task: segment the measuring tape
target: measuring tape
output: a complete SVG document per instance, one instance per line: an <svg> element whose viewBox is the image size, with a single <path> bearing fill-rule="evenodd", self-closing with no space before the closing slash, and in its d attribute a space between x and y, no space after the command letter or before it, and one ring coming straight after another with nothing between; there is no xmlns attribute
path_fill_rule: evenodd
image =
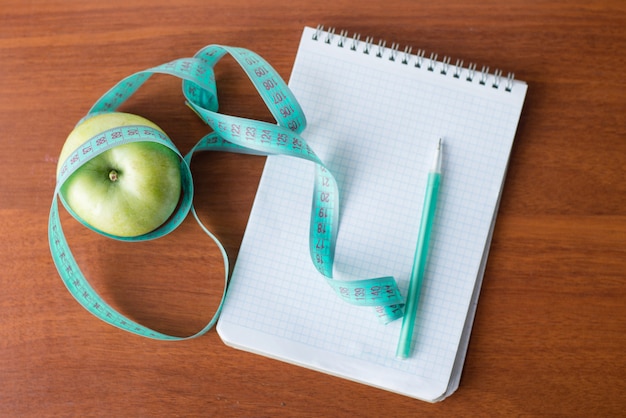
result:
<svg viewBox="0 0 626 418"><path fill-rule="evenodd" d="M339 215L339 193L335 178L300 134L306 127L305 115L295 97L279 74L262 57L247 49L209 44L190 58L183 58L133 74L123 79L96 101L85 118L101 112L113 112L131 96L155 73L168 74L182 79L182 88L187 104L214 131L204 137L183 157L166 134L147 126L124 126L108 130L86 141L64 161L58 174L49 219L48 237L53 260L61 278L72 295L87 310L105 322L135 334L162 340L182 340L200 336L213 327L219 316L226 295L230 268L226 251L218 239L201 222L193 206L193 183L190 166L194 153L205 151L222 151L260 155L284 155L315 163L314 193L310 221L309 245L312 262L341 299L353 304L372 307L381 322L386 323L401 317L404 303L394 278L387 277L359 280L333 280L333 266ZM204 232L215 242L221 253L225 264L224 289L221 301L214 315L206 326L196 334L186 337L178 337L157 332L125 317L102 299L85 278L72 254L62 229L58 208L58 199L74 218L93 230L114 239L129 241L140 241L159 238L174 230L191 212ZM180 205L169 220L154 231L138 237L119 237L101 232L82 221L65 201L60 191L63 184L77 169L91 159L120 144L139 141L150 141L159 143L171 149L179 155L181 162L182 196ZM217 92L213 68L225 54L230 54L243 69L276 120L275 124L218 113Z"/></svg>

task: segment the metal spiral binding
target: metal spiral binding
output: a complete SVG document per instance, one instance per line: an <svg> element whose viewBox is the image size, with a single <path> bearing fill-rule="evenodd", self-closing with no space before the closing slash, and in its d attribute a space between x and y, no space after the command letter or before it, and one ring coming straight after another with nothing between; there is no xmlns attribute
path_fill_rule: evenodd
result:
<svg viewBox="0 0 626 418"><path fill-rule="evenodd" d="M502 70L496 69L494 72L494 81L492 85L492 87L497 88L499 88L500 82L501 82Z"/></svg>
<svg viewBox="0 0 626 418"><path fill-rule="evenodd" d="M457 59L456 62L455 67L455 71L453 77L458 78L460 78L463 67L463 60Z"/></svg>
<svg viewBox="0 0 626 418"><path fill-rule="evenodd" d="M421 68L425 54L425 50L419 49L416 55L415 54L416 60L416 62L414 66L417 68Z"/></svg>
<svg viewBox="0 0 626 418"><path fill-rule="evenodd" d="M514 84L514 73L509 72L504 83L502 81L503 71L497 68L493 73L489 73L489 66L482 66L477 76L477 64L469 63L467 67L463 67L464 60L457 59L451 72L451 57L445 55L441 61L437 60L438 54L432 52L425 62L426 50L418 49L417 53L412 53L413 48L406 45L399 60L402 65L412 66L419 69L423 68L430 72L436 72L444 76L450 75L458 80L463 78L468 82L473 83L477 81L479 85L491 87L498 90L504 87L504 91L511 92ZM360 33L354 33L351 39L349 49L353 51L359 51L367 55L372 55L377 58L386 58L390 61L397 61L400 45L394 42L390 47L386 47L386 40L380 39L376 44L374 37L368 35L362 43ZM331 27L325 30L323 25L318 25L312 37L313 40L318 40L325 34L323 38L324 43L332 45L337 38L335 45L343 48L348 40L348 30L342 30L336 37L335 29Z"/></svg>
<svg viewBox="0 0 626 418"><path fill-rule="evenodd" d="M440 74L445 75L447 75L449 66L451 59L450 57L446 56L445 56L442 61L443 68L440 70Z"/></svg>
<svg viewBox="0 0 626 418"><path fill-rule="evenodd" d="M477 65L474 63L470 63L467 69L468 69L468 75L466 78L467 81L472 82L474 78Z"/></svg>
<svg viewBox="0 0 626 418"><path fill-rule="evenodd" d="M374 42L374 38L369 36L366 39L365 43L365 47L363 52L368 55L370 51L373 43Z"/></svg>
<svg viewBox="0 0 626 418"><path fill-rule="evenodd" d="M398 44L394 42L391 47L390 50L389 60L391 61L395 61L398 52L399 44Z"/></svg>
<svg viewBox="0 0 626 418"><path fill-rule="evenodd" d="M408 65L408 61L409 62L411 57L412 47L408 46L405 46L403 60L402 59L402 64Z"/></svg>
<svg viewBox="0 0 626 418"><path fill-rule="evenodd" d="M356 33L353 36L351 48L350 48L351 50L355 51L357 50L360 39L360 34Z"/></svg>
<svg viewBox="0 0 626 418"><path fill-rule="evenodd" d="M334 35L334 28L329 28L331 29L327 32L327 36L325 40L325 43L330 44Z"/></svg>
<svg viewBox="0 0 626 418"><path fill-rule="evenodd" d="M346 30L342 30L339 35L340 37L338 42L338 46L343 48L344 44L348 34L348 31Z"/></svg>
<svg viewBox="0 0 626 418"><path fill-rule="evenodd" d="M385 41L381 39L378 44L378 51L376 55L378 58L382 58L385 52L386 41Z"/></svg>
<svg viewBox="0 0 626 418"><path fill-rule="evenodd" d="M437 63L438 54L434 53L431 53L427 70L433 72L435 67Z"/></svg>

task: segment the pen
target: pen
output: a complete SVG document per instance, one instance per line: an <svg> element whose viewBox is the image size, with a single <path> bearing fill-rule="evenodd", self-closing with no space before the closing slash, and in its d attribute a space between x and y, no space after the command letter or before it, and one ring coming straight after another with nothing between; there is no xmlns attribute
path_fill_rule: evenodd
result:
<svg viewBox="0 0 626 418"><path fill-rule="evenodd" d="M438 192L440 183L442 159L442 139L439 139L436 155L432 166L429 172L422 213L416 249L414 257L405 309L396 356L403 359L409 356L411 349L412 336L416 318L416 314L423 280L427 259L430 237L436 209Z"/></svg>

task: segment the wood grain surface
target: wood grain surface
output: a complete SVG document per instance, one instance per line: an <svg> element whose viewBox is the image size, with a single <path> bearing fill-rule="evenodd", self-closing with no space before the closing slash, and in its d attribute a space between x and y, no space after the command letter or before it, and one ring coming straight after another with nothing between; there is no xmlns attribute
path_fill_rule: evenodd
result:
<svg viewBox="0 0 626 418"><path fill-rule="evenodd" d="M548 416L615 417L626 412L626 174L626 3L622 1L450 0L443 2L416 0L357 1L133 0L83 1L1 0L0 13L0 164L4 177L0 183L0 417L82 416L131 417L168 416L272 417L327 416ZM288 80L303 26L322 24L414 47L512 72L530 85L512 155L460 389L442 403L430 404L226 347L214 330L194 340L168 344L135 336L102 323L79 306L65 289L53 265L47 242L47 224L59 151L67 135L98 97L126 75L193 53L209 43L239 46L257 51ZM102 296L127 316L162 331L184 336L198 331L212 315L222 292L224 269L219 252L191 218L168 237L144 244L124 244L92 234L63 212L63 226L80 266ZM264 163L263 157L217 154L197 156L192 167L197 189L196 202L201 218L218 234L234 263ZM210 130L184 105L178 79L155 75L122 109L150 118L168 133L183 153ZM222 112L272 121L244 74L227 58L216 69Z"/></svg>

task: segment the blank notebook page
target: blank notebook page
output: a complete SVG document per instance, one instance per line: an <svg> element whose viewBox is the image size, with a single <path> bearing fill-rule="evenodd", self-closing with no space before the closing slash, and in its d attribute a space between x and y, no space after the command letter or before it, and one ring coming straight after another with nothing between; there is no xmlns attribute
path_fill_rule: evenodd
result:
<svg viewBox="0 0 626 418"><path fill-rule="evenodd" d="M341 48L337 34L326 44L326 31L314 40L315 29L305 27L289 84L307 116L307 127L301 135L336 177L340 193L340 219L335 258L335 278L348 280L393 275L405 297L414 254L428 172L439 138L444 140L442 181L414 334L412 356L404 361L394 357L402 320L381 326L370 308L357 307L340 300L314 266L309 256L308 239L314 175L314 163L283 156L268 156L217 329L225 344L427 401L439 400L455 390L463 360L476 301L472 296L480 284L507 164L526 91L526 84L517 80L509 83L510 91L505 90L505 77L495 89L493 74L481 85L479 70L469 82L467 68L454 77L456 68L433 62L433 72L426 69L431 62L425 58L418 69L416 55L403 64L404 53L393 54L388 48L377 58L378 46L374 44L366 55L364 41L351 51L349 37Z"/></svg>

